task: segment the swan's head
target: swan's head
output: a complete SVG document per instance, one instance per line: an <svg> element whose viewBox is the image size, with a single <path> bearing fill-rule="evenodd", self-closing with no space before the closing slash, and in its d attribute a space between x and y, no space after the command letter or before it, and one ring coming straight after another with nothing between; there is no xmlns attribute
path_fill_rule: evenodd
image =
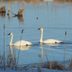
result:
<svg viewBox="0 0 72 72"><path fill-rule="evenodd" d="M13 36L13 33L11 32L7 35Z"/></svg>
<svg viewBox="0 0 72 72"><path fill-rule="evenodd" d="M43 27L41 27L39 28L37 29L43 32Z"/></svg>
<svg viewBox="0 0 72 72"><path fill-rule="evenodd" d="M11 31L8 35L10 36L10 44L8 45L12 46L13 45L12 40L13 42L13 33Z"/></svg>

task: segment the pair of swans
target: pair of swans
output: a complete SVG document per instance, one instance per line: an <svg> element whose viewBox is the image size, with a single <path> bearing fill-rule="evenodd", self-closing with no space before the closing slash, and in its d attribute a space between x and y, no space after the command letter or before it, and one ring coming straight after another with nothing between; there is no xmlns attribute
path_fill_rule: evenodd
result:
<svg viewBox="0 0 72 72"><path fill-rule="evenodd" d="M13 46L18 46L16 47L25 46L31 46L33 44L30 42L25 40L21 40L14 43L13 42L13 33L12 32L7 35L10 35L10 44L8 45ZM45 44L58 44L62 43L62 41L55 39L51 39L43 40L43 28L39 28L41 35L40 39L40 43Z"/></svg>

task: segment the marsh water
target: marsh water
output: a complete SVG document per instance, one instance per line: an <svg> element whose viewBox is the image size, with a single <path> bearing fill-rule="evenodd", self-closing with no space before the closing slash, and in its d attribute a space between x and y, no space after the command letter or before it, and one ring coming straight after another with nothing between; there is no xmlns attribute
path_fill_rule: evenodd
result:
<svg viewBox="0 0 72 72"><path fill-rule="evenodd" d="M72 57L72 4L66 4L68 3L63 4L59 4L50 2L48 3L49 2L45 3L35 4L19 3L13 2L9 5L7 1L6 3L2 4L1 2L0 7L3 5L5 5L6 9L6 15L4 16L0 16L0 55L3 55L5 52L5 57L7 57L10 52L10 49L14 51L13 55L16 56L17 59L19 64L26 64L37 63L49 61L62 61L66 60L66 61L71 59ZM31 42L32 42L32 46L28 47L25 47L21 49L20 47L14 48L16 47L12 48L9 48L10 36L9 38L8 33L10 33L11 31L14 35L13 39L13 43L17 41L22 39L23 40L27 40ZM43 40L52 38L53 39L57 39L61 40L65 42L64 44L52 45L41 45L39 44L40 36L40 31L37 29L39 28L42 27L44 28L44 31ZM20 8L24 8L24 10L23 17L20 19L16 17L13 17L13 15L17 13L19 9ZM7 16L8 8L11 10L10 17ZM22 34L21 32L23 28L24 32ZM66 35L65 33L66 31Z"/></svg>

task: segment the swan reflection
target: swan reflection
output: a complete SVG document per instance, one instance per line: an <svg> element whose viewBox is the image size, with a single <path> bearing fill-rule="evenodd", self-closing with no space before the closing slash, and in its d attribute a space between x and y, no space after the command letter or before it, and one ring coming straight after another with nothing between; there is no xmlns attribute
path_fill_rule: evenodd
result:
<svg viewBox="0 0 72 72"><path fill-rule="evenodd" d="M28 50L32 47L30 46L23 46L25 45L21 46L18 46L10 45L10 48L15 48L21 50L21 51Z"/></svg>

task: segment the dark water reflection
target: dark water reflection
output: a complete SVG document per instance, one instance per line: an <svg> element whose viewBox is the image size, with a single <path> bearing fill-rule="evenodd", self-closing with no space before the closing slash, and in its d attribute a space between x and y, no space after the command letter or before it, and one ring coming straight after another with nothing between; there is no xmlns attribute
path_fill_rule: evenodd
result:
<svg viewBox="0 0 72 72"><path fill-rule="evenodd" d="M6 13L0 13L0 16L5 17Z"/></svg>

